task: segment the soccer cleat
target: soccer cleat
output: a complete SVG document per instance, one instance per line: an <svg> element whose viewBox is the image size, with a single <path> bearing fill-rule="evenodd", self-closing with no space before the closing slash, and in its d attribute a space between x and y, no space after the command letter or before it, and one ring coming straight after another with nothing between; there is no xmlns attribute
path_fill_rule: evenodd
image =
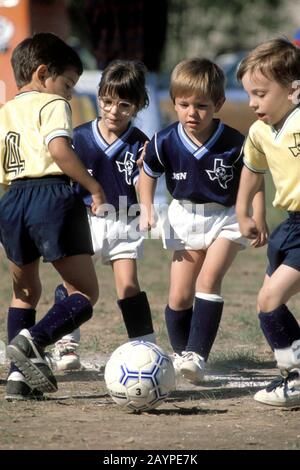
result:
<svg viewBox="0 0 300 470"><path fill-rule="evenodd" d="M79 344L71 340L61 339L55 343L55 347L53 349L51 353L51 361L55 369L59 371L77 370L81 368L80 358L79 354L77 350Z"/></svg>
<svg viewBox="0 0 300 470"><path fill-rule="evenodd" d="M8 401L14 401L37 400L43 400L44 398L43 393L35 389L32 389L27 383L24 376L20 372L14 371L8 376L6 388L6 394L4 398Z"/></svg>
<svg viewBox="0 0 300 470"><path fill-rule="evenodd" d="M277 406L288 407L300 405L300 369L294 369L286 372L287 376L280 376L276 378L264 389L259 391L254 395L254 399L259 402L265 404L273 406Z"/></svg>
<svg viewBox="0 0 300 470"><path fill-rule="evenodd" d="M182 355L179 354L175 352L174 353L170 355L170 357L172 361L174 368L176 377L179 378L181 375L181 369L182 359Z"/></svg>
<svg viewBox="0 0 300 470"><path fill-rule="evenodd" d="M204 375L205 363L204 358L195 352L191 351L183 351L182 356L180 367L180 371L184 378L196 385L200 383L204 379Z"/></svg>
<svg viewBox="0 0 300 470"><path fill-rule="evenodd" d="M35 345L29 331L24 328L11 342L7 347L7 355L23 374L27 383L32 389L36 389L41 392L53 392L57 391L57 384L56 379L52 372L52 371L44 357L44 353Z"/></svg>

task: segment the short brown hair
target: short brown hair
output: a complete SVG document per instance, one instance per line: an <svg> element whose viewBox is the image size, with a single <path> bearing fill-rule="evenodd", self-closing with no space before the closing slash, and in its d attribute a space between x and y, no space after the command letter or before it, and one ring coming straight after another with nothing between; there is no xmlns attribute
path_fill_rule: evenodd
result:
<svg viewBox="0 0 300 470"><path fill-rule="evenodd" d="M225 93L224 89L225 85L225 77L221 68L216 64L205 58L193 58L182 61L176 65L171 75L170 90L170 96L174 103L176 97L192 95L199 95L208 96L215 104L225 97Z"/></svg>
<svg viewBox="0 0 300 470"><path fill-rule="evenodd" d="M135 104L138 111L147 106L148 106L149 102L145 81L146 69L145 65L141 62L136 60L115 60L108 65L103 71L99 85L98 94L99 97L107 95L114 97L118 97L122 99L126 99Z"/></svg>
<svg viewBox="0 0 300 470"><path fill-rule="evenodd" d="M51 33L41 32L25 39L17 45L13 51L11 61L17 86L20 88L29 83L32 79L33 74L42 63L47 66L51 74L56 75L62 75L66 69L70 67L75 69L78 75L81 75L83 71L83 66L80 58L74 49L73 49L57 36Z"/></svg>
<svg viewBox="0 0 300 470"><path fill-rule="evenodd" d="M250 71L252 73L258 71L264 75L267 78L274 80L283 86L290 86L294 80L300 79L300 49L293 45L287 38L275 38L259 45L246 56L240 63L237 73L237 79L241 81L246 72Z"/></svg>

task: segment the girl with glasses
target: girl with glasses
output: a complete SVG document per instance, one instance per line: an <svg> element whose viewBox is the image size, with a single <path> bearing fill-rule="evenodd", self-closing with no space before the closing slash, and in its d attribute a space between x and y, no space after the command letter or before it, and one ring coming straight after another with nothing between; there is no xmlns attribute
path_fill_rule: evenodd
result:
<svg viewBox="0 0 300 470"><path fill-rule="evenodd" d="M103 264L111 265L113 272L118 300L117 303L121 311L127 331L130 340L137 339L155 342L151 313L146 293L141 291L138 280L136 260L142 256L143 246L143 238L137 229L139 209L136 191L139 174L139 166L142 162L142 153L148 138L142 131L132 125L132 121L138 112L148 105L148 97L145 85L145 65L139 61L117 60L108 65L102 73L98 94L100 116L74 129L73 145L76 152L90 173L102 185L106 196L107 204L102 209L100 216L95 215L90 211L91 196L82 186L76 185L78 192L82 197L87 208L89 221L95 254L101 257ZM66 336L57 343L53 353L57 369L66 370L81 367L77 350L80 337L78 329L71 334ZM64 285L59 285L56 290L56 297L60 298L67 295Z"/></svg>

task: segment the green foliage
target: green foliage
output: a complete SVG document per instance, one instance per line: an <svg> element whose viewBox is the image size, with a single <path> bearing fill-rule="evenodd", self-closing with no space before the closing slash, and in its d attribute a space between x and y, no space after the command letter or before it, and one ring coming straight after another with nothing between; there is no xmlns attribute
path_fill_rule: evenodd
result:
<svg viewBox="0 0 300 470"><path fill-rule="evenodd" d="M169 0L169 14L168 37L165 53L164 68L170 70L181 58L197 55L205 55L212 58L221 53L248 49L253 47L259 42L265 39L267 35L274 35L283 24L284 14L281 8L283 0L231 0L226 3L222 0Z"/></svg>

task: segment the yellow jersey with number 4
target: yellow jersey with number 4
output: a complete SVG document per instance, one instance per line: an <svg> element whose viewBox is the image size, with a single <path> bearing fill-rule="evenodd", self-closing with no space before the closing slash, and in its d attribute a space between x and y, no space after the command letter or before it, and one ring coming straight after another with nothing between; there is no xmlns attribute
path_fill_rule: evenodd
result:
<svg viewBox="0 0 300 470"><path fill-rule="evenodd" d="M256 121L250 128L244 147L244 164L251 170L255 172L265 173L269 167L271 173L276 191L275 197L273 203L274 206L288 211L300 211L300 109L296 107L287 118L282 128L278 131L261 121Z"/></svg>
<svg viewBox="0 0 300 470"><path fill-rule="evenodd" d="M52 158L48 148L49 141L57 137L65 137L71 139L72 135L72 121L70 104L64 99L57 95L32 91L19 94L0 108L0 184L9 185L12 180L26 177L37 178L49 175L59 175L63 173Z"/></svg>

